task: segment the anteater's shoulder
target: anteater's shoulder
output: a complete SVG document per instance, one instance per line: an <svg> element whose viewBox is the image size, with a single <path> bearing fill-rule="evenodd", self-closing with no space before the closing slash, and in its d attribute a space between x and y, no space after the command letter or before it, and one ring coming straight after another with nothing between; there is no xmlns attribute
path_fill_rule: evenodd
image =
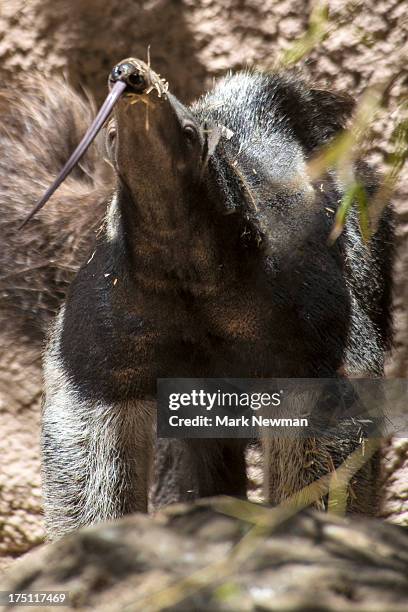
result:
<svg viewBox="0 0 408 612"><path fill-rule="evenodd" d="M211 122L221 123L233 131L238 131L241 140L252 138L261 129L264 135L278 133L291 137L300 143L306 154L328 140L345 127L354 107L354 100L346 93L318 89L294 71L264 72L253 70L246 70L228 74L217 82L212 90L204 95L192 106L192 110L203 120Z"/></svg>

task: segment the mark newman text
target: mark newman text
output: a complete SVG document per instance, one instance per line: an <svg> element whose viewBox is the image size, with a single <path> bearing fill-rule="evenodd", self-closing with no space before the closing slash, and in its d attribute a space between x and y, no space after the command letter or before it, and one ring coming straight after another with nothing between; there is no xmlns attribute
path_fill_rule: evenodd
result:
<svg viewBox="0 0 408 612"><path fill-rule="evenodd" d="M181 417L177 415L171 415L169 419L170 426L175 427L230 427L228 428L242 427L309 427L309 422L307 418L269 418L254 414L250 417L241 416L237 417L219 416L211 417L199 415L191 418Z"/></svg>

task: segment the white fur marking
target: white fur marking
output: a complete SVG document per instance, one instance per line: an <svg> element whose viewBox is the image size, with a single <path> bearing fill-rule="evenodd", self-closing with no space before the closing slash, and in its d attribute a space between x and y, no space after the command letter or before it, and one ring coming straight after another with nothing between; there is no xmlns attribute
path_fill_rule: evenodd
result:
<svg viewBox="0 0 408 612"><path fill-rule="evenodd" d="M119 216L118 201L117 194L115 193L109 206L107 210L106 217L106 231L108 240L111 242L116 240L118 236L119 230Z"/></svg>
<svg viewBox="0 0 408 612"><path fill-rule="evenodd" d="M44 359L45 399L43 414L43 431L53 438L47 450L47 439L44 444L45 490L45 506L49 530L58 535L97 521L113 518L118 514L115 499L123 479L120 469L118 453L118 436L124 421L123 411L112 405L106 405L96 401L82 400L63 367L60 352L60 343L63 326L64 308L62 308L56 320ZM60 511L67 511L65 522L61 520ZM60 451L56 456L55 447Z"/></svg>

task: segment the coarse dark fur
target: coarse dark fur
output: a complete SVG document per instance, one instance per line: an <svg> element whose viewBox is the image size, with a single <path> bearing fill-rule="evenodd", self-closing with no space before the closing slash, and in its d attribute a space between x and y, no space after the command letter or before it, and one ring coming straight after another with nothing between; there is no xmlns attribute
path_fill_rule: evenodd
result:
<svg viewBox="0 0 408 612"><path fill-rule="evenodd" d="M179 161L179 174L170 164L158 170L138 142L126 137L125 127L117 126L119 142L111 153L119 175L116 186L115 233L108 229L109 215L71 287L68 299L56 322L45 361L46 396L43 425L45 509L49 532L55 536L92 522L147 508L147 490L153 457L153 442L155 379L161 377L335 377L340 373L382 375L385 352L391 341L390 311L392 228L390 208L386 210L370 245L363 244L355 212L349 216L345 232L332 247L327 240L343 190L336 175L329 173L312 185L307 174L306 161L344 127L354 105L348 96L314 90L293 75L237 74L227 77L188 110L180 106L181 116L193 119L199 127L221 125L228 128L202 172L198 173L196 150L187 150L175 125L169 126L169 140L159 152ZM359 442L340 433L338 440L284 440L266 443L266 498L273 504L281 501L341 463ZM192 490L196 496L220 494L246 495L245 442L236 440L181 442L178 485L181 499ZM374 513L376 508L376 458L365 466L355 484L349 509ZM80 170L71 180L75 210L80 214L84 204L78 194L80 181L90 188L86 194L100 205L100 193ZM357 172L370 194L376 190L373 172L360 162ZM58 113L69 116L73 103L65 105L62 94ZM117 114L116 122L126 121Z"/></svg>

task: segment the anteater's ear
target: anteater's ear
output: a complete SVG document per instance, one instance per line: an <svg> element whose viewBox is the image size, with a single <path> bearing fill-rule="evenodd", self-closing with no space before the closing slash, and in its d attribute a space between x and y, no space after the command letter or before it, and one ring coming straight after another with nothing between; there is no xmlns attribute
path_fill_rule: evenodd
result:
<svg viewBox="0 0 408 612"><path fill-rule="evenodd" d="M311 89L308 102L311 133L312 138L310 143L313 148L325 142L333 137L342 130L346 128L347 123L353 112L355 105L354 99L346 93L336 92L317 89Z"/></svg>
<svg viewBox="0 0 408 612"><path fill-rule="evenodd" d="M215 125L210 127L206 125L205 128L206 137L205 142L202 158L202 165L203 169L207 166L208 160L213 154L221 138L222 134L222 127Z"/></svg>

